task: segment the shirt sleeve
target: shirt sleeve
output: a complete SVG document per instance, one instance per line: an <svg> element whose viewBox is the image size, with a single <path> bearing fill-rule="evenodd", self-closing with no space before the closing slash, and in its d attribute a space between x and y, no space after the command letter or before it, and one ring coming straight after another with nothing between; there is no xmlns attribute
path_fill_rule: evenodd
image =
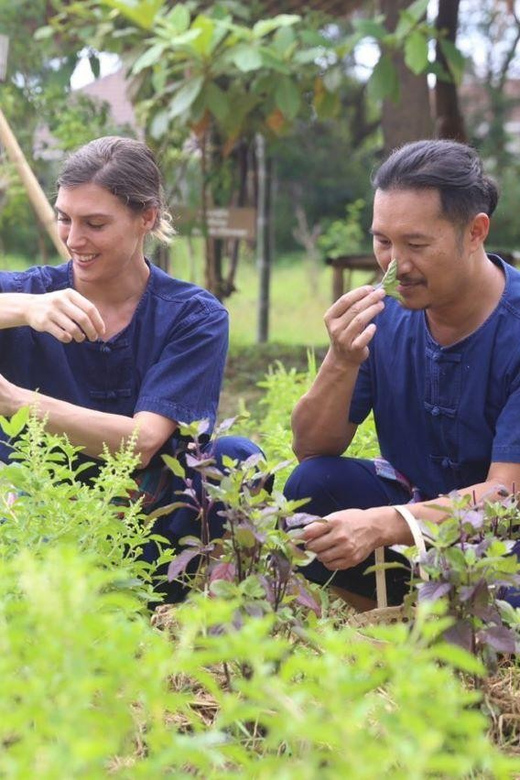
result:
<svg viewBox="0 0 520 780"><path fill-rule="evenodd" d="M354 424L359 425L366 419L372 408L373 404L371 376L369 361L368 359L361 365L355 387L349 412L349 421Z"/></svg>
<svg viewBox="0 0 520 780"><path fill-rule="evenodd" d="M512 386L512 390L497 420L495 434L493 441L491 462L520 463L520 367L518 374Z"/></svg>
<svg viewBox="0 0 520 780"><path fill-rule="evenodd" d="M228 312L220 304L211 306L199 301L193 311L178 319L182 323L175 327L156 362L148 370L143 378L134 412L144 411L155 412L177 422L188 423L208 419L212 428L215 422L228 345Z"/></svg>

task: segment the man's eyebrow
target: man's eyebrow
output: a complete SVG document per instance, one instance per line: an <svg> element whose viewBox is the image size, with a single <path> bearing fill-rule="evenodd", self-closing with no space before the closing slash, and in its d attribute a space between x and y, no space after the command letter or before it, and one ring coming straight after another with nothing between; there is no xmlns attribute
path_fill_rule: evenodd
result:
<svg viewBox="0 0 520 780"><path fill-rule="evenodd" d="M431 235L419 232L409 233L403 234L402 238L409 239L431 239L432 237ZM369 233L374 236L382 236L386 235L384 232L376 229L370 228Z"/></svg>

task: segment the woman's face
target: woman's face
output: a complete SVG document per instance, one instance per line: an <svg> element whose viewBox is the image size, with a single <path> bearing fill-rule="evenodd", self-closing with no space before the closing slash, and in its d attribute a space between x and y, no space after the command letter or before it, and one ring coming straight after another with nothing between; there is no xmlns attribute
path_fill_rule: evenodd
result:
<svg viewBox="0 0 520 780"><path fill-rule="evenodd" d="M72 187L61 187L55 205L57 215L59 235L69 250L74 269L75 278L82 281L108 283L118 278L125 271L144 263L143 245L145 236L153 227L157 211L153 207L137 214L124 205L118 198L101 186L92 183L88 183Z"/></svg>

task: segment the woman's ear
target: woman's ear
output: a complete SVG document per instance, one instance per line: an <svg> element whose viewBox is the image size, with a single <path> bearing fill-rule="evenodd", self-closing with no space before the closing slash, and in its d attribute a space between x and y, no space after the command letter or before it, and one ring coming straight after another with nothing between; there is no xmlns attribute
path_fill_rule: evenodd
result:
<svg viewBox="0 0 520 780"><path fill-rule="evenodd" d="M148 232L152 231L156 223L158 212L157 207L150 207L141 212L141 216L143 223L144 231Z"/></svg>

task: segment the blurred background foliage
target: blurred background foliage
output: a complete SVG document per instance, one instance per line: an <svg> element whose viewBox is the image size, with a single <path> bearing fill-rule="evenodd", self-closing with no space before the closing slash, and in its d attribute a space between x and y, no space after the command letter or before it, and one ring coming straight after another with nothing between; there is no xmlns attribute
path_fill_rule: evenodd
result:
<svg viewBox="0 0 520 780"><path fill-rule="evenodd" d="M324 256L370 250L370 172L388 150L400 142L426 135L463 138L478 147L503 190L489 242L491 248L516 250L520 246L519 206L520 97L519 58L520 22L511 0L370 0L366 2L309 2L306 6L283 3L195 2L177 3L166 0L18 0L0 0L0 31L10 39L7 79L0 87L0 105L43 188L52 201L57 167L63 153L94 137L114 133L143 136L158 152L165 174L167 194L175 215L176 205L257 205L258 185L257 135L266 138L272 178L274 264L305 263L316 278ZM53 249L33 214L11 164L0 150L0 250L37 263L53 260ZM122 125L114 115L111 104L72 87L78 63L89 63L94 78L100 76L107 54L118 55L136 120ZM212 253L221 277L216 292L224 298L234 293L238 247L223 241L209 249L200 244L191 265L205 262L199 255ZM242 263L252 258L251 246L242 248ZM208 275L200 274L199 282L208 284Z"/></svg>

